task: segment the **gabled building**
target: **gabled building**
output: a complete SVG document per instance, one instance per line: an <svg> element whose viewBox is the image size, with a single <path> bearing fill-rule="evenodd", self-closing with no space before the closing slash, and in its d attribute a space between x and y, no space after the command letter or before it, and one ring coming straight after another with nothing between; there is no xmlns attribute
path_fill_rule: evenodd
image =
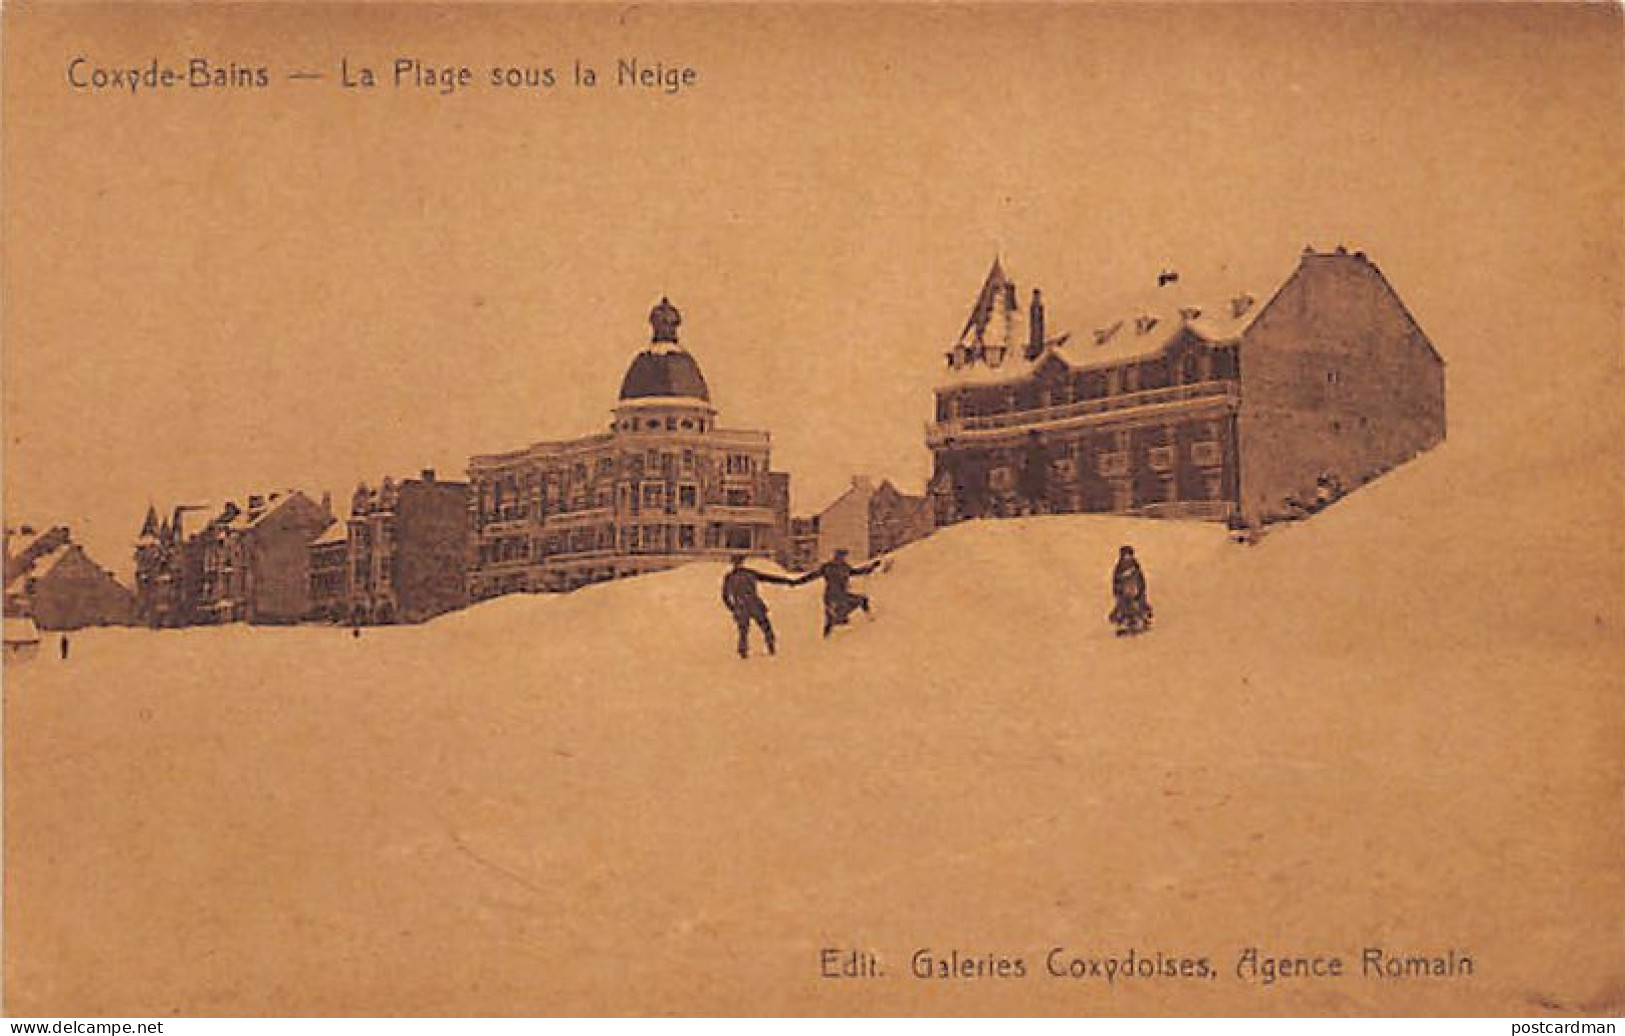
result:
<svg viewBox="0 0 1625 1036"><path fill-rule="evenodd" d="M1305 249L1296 268L1272 294L1210 283L1205 294L1169 269L1143 295L1101 312L1071 333L1048 334L1043 297L1035 289L1023 314L1014 283L996 261L958 340L949 351L926 440L935 460L930 492L936 522L1044 512L1107 512L1229 521L1254 526L1307 513L1445 439L1444 361L1381 272L1364 254L1339 248L1329 253Z"/></svg>
<svg viewBox="0 0 1625 1036"><path fill-rule="evenodd" d="M357 623L419 622L466 605L468 598L468 574L471 552L470 499L468 483L439 480L433 470L424 469L419 478L398 481L386 476L375 490L362 483L352 495L350 519L310 545L312 596L327 613L336 594L344 603L338 615L323 615Z"/></svg>
<svg viewBox="0 0 1625 1036"><path fill-rule="evenodd" d="M93 561L79 544L73 543L68 528L59 526L32 540L15 554L8 552L6 560L5 614L33 620L39 630L75 630L91 626L124 625L132 621L134 609L133 594L108 571Z"/></svg>
<svg viewBox="0 0 1625 1036"><path fill-rule="evenodd" d="M325 496L319 504L298 489L250 495L243 506L230 501L216 509L202 505L177 506L170 517L161 520L150 506L136 545L136 620L141 624L160 628L240 621L255 623L289 623L301 620L311 609L307 545L332 523L331 505Z"/></svg>
<svg viewBox="0 0 1625 1036"><path fill-rule="evenodd" d="M203 564L203 542L198 536L209 524L216 509L206 503L175 506L170 515L161 519L155 507L150 506L135 545L135 621L139 625L161 628L188 626L199 621Z"/></svg>
<svg viewBox="0 0 1625 1036"><path fill-rule="evenodd" d="M318 503L297 489L249 495L244 507L230 501L196 537L201 548L201 582L197 609L199 621L221 623L240 621L259 624L288 624L302 620L310 610L308 545L332 523L330 501Z"/></svg>
<svg viewBox="0 0 1625 1036"><path fill-rule="evenodd" d="M817 515L797 520L804 535L810 534L811 544L804 544L788 566L805 570L832 558L837 549L846 549L854 561L880 556L927 535L934 529L932 509L928 497L903 494L887 479L877 485L868 476L854 476L849 488Z"/></svg>
<svg viewBox="0 0 1625 1036"><path fill-rule="evenodd" d="M475 552L469 584L474 599L517 591L563 591L596 582L665 569L696 559L722 559L733 553L770 557L781 555L788 536L789 475L772 470L768 432L722 427L698 362L679 342L680 313L664 297L650 313L651 340L628 365L607 431L577 439L542 442L512 452L472 457L469 467Z"/></svg>

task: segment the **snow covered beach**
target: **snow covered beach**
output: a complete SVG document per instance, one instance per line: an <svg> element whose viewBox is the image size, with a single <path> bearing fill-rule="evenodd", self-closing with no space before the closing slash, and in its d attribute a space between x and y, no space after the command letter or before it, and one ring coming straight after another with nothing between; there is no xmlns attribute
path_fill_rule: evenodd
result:
<svg viewBox="0 0 1625 1036"><path fill-rule="evenodd" d="M1576 823L1620 776L1598 763L1619 731L1618 521L1577 524L1576 513L1615 514L1618 484L1526 473L1512 496L1485 479L1462 481L1448 446L1304 522L1242 547L1213 525L1080 516L965 523L901 551L891 572L863 580L877 613L821 641L817 590L764 589L781 640L779 657L735 658L732 621L715 600L722 568L700 565L555 596L507 596L421 626L350 631L311 627L85 631L65 664L49 653L6 668L8 982L16 1013L395 1014L635 1012L1524 1013L1543 1001L1582 1013L1615 994L1593 982L1606 962L1574 960L1570 948L1611 946L1618 924L1587 905L1621 898L1601 864L1617 854L1622 822ZM1158 628L1145 638L1113 638L1106 581L1119 543L1134 543L1148 575ZM1358 966L1364 950L1473 957L1471 977L1367 978ZM1073 977L1069 960L1207 957L1214 977ZM1247 949L1273 956L1343 955L1344 977L1240 978L1236 964ZM915 978L909 962L919 955L1022 960L1025 977ZM820 975L822 951L873 953L882 975L848 980ZM1560 583L1568 608L1523 591L1544 574ZM1543 505L1560 488L1567 513ZM72 914L33 908L74 901Z"/></svg>

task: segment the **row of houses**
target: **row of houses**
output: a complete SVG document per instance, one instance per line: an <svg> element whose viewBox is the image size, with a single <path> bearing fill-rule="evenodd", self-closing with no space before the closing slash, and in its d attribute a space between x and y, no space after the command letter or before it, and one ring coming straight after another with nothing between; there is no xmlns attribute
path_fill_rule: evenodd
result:
<svg viewBox="0 0 1625 1036"><path fill-rule="evenodd" d="M1051 328L1041 290L1023 300L1001 261L995 260L946 359L925 437L933 470L924 495L862 476L817 514L790 515L790 475L773 467L770 432L724 425L697 360L680 342L681 313L665 297L649 312L650 340L633 354L604 428L574 439L545 441L469 459L467 481L440 480L433 472L356 487L346 518L336 516L329 496L284 489L214 506L150 507L138 538L131 620L154 628L228 622L416 622L492 596L515 592L553 592L741 553L806 570L843 548L857 558L876 557L957 521L1048 513L1103 512L1222 522L1251 529L1302 516L1444 440L1444 362L1382 273L1364 254L1340 248L1325 253L1306 247L1292 273L1271 292L1194 282L1166 269L1144 291L1065 330ZM119 612L104 581L74 560L65 571L81 584L101 584L108 614ZM14 579L8 546L8 602Z"/></svg>
<svg viewBox="0 0 1625 1036"><path fill-rule="evenodd" d="M789 567L810 567L841 546L862 557L884 552L930 531L929 501L862 478L820 515L791 519L789 474L773 469L770 433L722 424L698 361L680 342L681 313L664 297L649 314L650 340L631 358L605 429L579 438L537 442L514 450L471 457L466 481L440 480L431 469L415 477L356 487L347 518L338 518L325 494L319 503L297 488L248 497L246 504L175 507L167 517L150 508L136 546L135 618L141 624L159 627L231 622L285 623L309 620L352 623L416 622L501 593L558 591L736 554L773 559ZM792 533L809 525L815 530L810 540Z"/></svg>

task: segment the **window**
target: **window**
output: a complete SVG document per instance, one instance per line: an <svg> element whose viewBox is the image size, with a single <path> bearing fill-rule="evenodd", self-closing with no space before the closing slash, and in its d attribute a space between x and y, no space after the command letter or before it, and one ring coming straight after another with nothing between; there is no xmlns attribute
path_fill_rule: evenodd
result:
<svg viewBox="0 0 1625 1036"><path fill-rule="evenodd" d="M725 501L728 507L741 507L750 506L751 500L749 490L740 488L731 488L726 491Z"/></svg>
<svg viewBox="0 0 1625 1036"><path fill-rule="evenodd" d="M729 549L750 549L752 545L752 530L748 527L731 526L726 528L725 539L725 546Z"/></svg>
<svg viewBox="0 0 1625 1036"><path fill-rule="evenodd" d="M697 507L697 487L693 485L681 485L678 490L679 496L679 503L681 507L691 509Z"/></svg>
<svg viewBox="0 0 1625 1036"><path fill-rule="evenodd" d="M695 547L695 527L691 525L684 525L679 527L679 546L684 549L691 549Z"/></svg>
<svg viewBox="0 0 1625 1036"><path fill-rule="evenodd" d="M642 504L645 509L656 509L661 508L663 496L663 484L656 482L645 482L642 486Z"/></svg>

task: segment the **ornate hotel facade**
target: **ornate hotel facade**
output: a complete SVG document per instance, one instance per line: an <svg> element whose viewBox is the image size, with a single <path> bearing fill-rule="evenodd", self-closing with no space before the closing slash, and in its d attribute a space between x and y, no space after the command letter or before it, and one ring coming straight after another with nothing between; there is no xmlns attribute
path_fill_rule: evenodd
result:
<svg viewBox="0 0 1625 1036"><path fill-rule="evenodd" d="M1165 271L1147 296L1090 321L1080 334L1046 335L1044 301L1036 289L1024 313L1014 283L995 261L958 341L947 354L947 377L936 390L936 414L926 433L935 464L930 490L936 523L1039 512L1105 512L1217 520L1253 526L1301 514L1411 458L1445 439L1444 362L1380 271L1363 253L1306 251L1295 270L1271 297L1231 289L1212 298L1196 298L1174 271Z"/></svg>
<svg viewBox="0 0 1625 1036"><path fill-rule="evenodd" d="M781 557L788 537L789 475L772 470L769 432L722 428L698 363L679 343L680 313L664 298L650 313L651 341L628 366L608 431L567 441L541 442L513 452L472 457L469 466L471 513L475 546L468 587L473 600L516 591L563 591L596 582L665 569L694 559L722 559L734 553Z"/></svg>

